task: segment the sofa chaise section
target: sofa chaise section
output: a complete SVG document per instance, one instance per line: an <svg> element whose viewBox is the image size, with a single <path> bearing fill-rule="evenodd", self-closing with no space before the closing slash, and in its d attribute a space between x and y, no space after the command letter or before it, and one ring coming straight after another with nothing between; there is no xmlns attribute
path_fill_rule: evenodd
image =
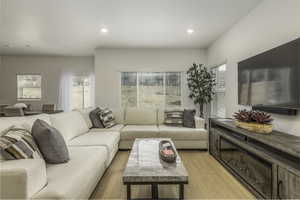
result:
<svg viewBox="0 0 300 200"><path fill-rule="evenodd" d="M51 164L47 165L47 177L48 181L47 186L40 191L31 198L35 199L85 199L89 198L95 187L105 171L106 167L105 163L107 158L107 151L105 147L97 146L98 147L92 146L94 147L69 147L70 158L71 158L69 162L61 164Z"/></svg>

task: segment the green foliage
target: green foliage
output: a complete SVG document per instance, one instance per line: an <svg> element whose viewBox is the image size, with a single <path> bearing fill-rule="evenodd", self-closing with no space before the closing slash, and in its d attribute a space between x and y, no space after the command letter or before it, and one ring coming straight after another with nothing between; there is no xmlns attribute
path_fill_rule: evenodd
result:
<svg viewBox="0 0 300 200"><path fill-rule="evenodd" d="M189 69L187 72L187 79L188 85L190 92L189 97L193 100L195 105L199 104L200 108L200 116L203 117L203 105L211 102L213 98L214 94L214 93L213 89L216 84L215 77L213 73L211 72L202 64L196 65L198 64L193 63L193 64Z"/></svg>

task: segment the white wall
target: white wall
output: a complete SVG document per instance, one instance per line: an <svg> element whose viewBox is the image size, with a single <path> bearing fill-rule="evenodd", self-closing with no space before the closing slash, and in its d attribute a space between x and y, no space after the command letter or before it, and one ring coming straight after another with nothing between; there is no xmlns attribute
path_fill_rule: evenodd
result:
<svg viewBox="0 0 300 200"><path fill-rule="evenodd" d="M96 105L105 106L113 108L119 108L121 104L120 71L137 71L154 72L177 71L185 71L190 67L193 62L206 64L206 58L205 51L198 49L99 49L101 48L95 50L95 65L96 87ZM188 97L188 91L186 83L185 81L183 84L183 106L188 107L193 107L193 103Z"/></svg>
<svg viewBox="0 0 300 200"><path fill-rule="evenodd" d="M58 104L59 89L60 79L63 72L69 72L74 74L83 75L87 75L92 72L94 72L94 57L74 57L52 56L2 56L2 60L0 70L0 103L5 103L12 104L17 102L17 89L16 74L29 74L33 73L42 75L42 101L26 101L26 103L31 103L34 109L40 109L41 104L46 103L51 103Z"/></svg>
<svg viewBox="0 0 300 200"><path fill-rule="evenodd" d="M207 53L209 66L213 66L227 61L226 88L226 104L227 116L231 117L234 112L241 108L238 104L237 79L237 62L265 51L300 37L300 0L265 0L260 4L245 17L243 18L225 34L210 46ZM280 130L300 136L300 114L296 117L274 115L275 121L275 129Z"/></svg>

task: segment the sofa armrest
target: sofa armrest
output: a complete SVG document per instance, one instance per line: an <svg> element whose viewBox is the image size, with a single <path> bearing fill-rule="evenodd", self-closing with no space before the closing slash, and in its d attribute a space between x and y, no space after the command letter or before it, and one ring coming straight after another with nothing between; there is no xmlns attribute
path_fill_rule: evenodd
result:
<svg viewBox="0 0 300 200"><path fill-rule="evenodd" d="M19 160L12 160L0 162L0 199L24 199L29 198L43 188L47 184L46 168L44 160L40 159L21 159Z"/></svg>
<svg viewBox="0 0 300 200"><path fill-rule="evenodd" d="M195 127L198 129L202 128L203 130L205 127L205 119L195 116L194 118L195 120Z"/></svg>

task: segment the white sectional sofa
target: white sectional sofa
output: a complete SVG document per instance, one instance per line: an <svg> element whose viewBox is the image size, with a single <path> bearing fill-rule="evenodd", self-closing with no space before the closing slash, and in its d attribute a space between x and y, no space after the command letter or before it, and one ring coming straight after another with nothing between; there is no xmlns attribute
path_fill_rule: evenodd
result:
<svg viewBox="0 0 300 200"><path fill-rule="evenodd" d="M1 159L0 166L0 199L15 198L22 199L26 198L35 199L87 199L93 191L119 149L130 149L136 137L137 138L162 137L167 138L172 138L177 148L182 149L207 149L207 132L204 128L204 120L195 117L196 128L170 127L163 125L163 110L159 110L155 109L151 110L136 109L114 110L116 120L119 124L109 129L100 129L92 128L88 116L90 109L75 111L49 115L44 114L35 116L21 117L0 118L0 133L12 125L19 125L31 131L32 123L37 119L42 119L60 131L64 138L67 144L70 156L70 161L63 164L46 164L42 159L29 159L5 161Z"/></svg>

